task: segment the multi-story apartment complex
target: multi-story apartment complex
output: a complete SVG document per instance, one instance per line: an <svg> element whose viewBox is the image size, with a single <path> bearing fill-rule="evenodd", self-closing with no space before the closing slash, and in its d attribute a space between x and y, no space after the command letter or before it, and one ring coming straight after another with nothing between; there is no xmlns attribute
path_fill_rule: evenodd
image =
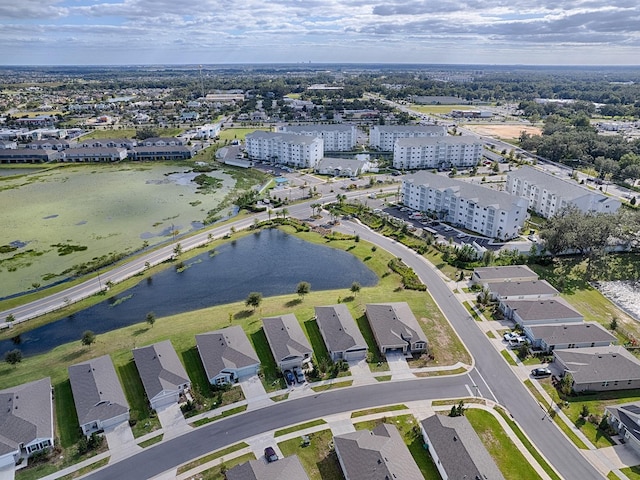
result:
<svg viewBox="0 0 640 480"><path fill-rule="evenodd" d="M324 143L324 151L351 151L356 148L357 130L354 125L330 124L318 124L316 125L309 125L287 126L280 127L283 132L292 133L300 135L306 135L323 138Z"/></svg>
<svg viewBox="0 0 640 480"><path fill-rule="evenodd" d="M281 164L291 165L296 167L305 168L314 167L324 154L323 140L318 137L288 133L277 133L261 131L256 131L247 135L245 139L246 147L246 151L250 159L254 160L269 161Z"/></svg>
<svg viewBox="0 0 640 480"><path fill-rule="evenodd" d="M472 136L448 136L442 137L436 136L434 137L424 137L402 138L397 139L394 146L393 167L399 169L426 169L437 168L442 169L454 167L473 167L480 163L482 157L483 145L480 140Z"/></svg>
<svg viewBox="0 0 640 480"><path fill-rule="evenodd" d="M526 199L480 186L424 171L406 176L402 185L402 200L405 205L416 210L435 213L442 220L489 237L506 240L518 236L525 220L528 203Z"/></svg>
<svg viewBox="0 0 640 480"><path fill-rule="evenodd" d="M370 131L370 137L369 142L371 147L382 151L393 152L395 141L400 138L425 137L431 137L435 136L440 137L447 135L446 127L442 126L384 126L378 125L372 127Z"/></svg>
<svg viewBox="0 0 640 480"><path fill-rule="evenodd" d="M551 217L570 204L577 206L582 212L614 213L620 208L621 202L615 198L609 197L599 192L590 190L575 183L541 171L529 166L525 166L517 170L511 171L507 175L506 191L512 194L529 200L529 207L540 216L547 218Z"/></svg>

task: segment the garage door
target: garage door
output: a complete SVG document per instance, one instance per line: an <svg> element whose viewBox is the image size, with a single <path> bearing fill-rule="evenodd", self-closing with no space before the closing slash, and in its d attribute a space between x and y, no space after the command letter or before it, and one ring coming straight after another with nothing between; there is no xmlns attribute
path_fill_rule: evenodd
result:
<svg viewBox="0 0 640 480"><path fill-rule="evenodd" d="M360 349L362 350L357 350L349 351L345 352L344 357L345 361L356 360L360 360L365 358L366 356L366 349Z"/></svg>

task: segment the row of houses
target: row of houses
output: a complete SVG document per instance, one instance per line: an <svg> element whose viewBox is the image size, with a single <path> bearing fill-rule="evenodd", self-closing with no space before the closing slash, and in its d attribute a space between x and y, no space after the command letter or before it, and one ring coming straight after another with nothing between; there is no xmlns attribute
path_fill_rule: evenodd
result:
<svg viewBox="0 0 640 480"><path fill-rule="evenodd" d="M539 279L537 274L525 265L476 268L473 274L472 282L485 288L506 318L522 328L525 335L535 350L552 353L555 363L563 374L570 373L573 379L573 390L577 392L618 390L640 388L640 361L625 348L616 344L617 338L596 322L584 322L584 317L559 296L559 292L547 282Z"/></svg>
<svg viewBox="0 0 640 480"><path fill-rule="evenodd" d="M333 443L336 455L345 480L413 480L424 477L396 427L391 424L381 423L372 430L361 430L333 436ZM470 423L464 416L454 417L439 415L433 415L419 423L424 442L443 480L452 479L481 479L504 480L503 476ZM269 463L260 460L252 460L229 469L225 475L226 480L272 480L278 478L290 480L308 480L309 478L298 457L294 455Z"/></svg>

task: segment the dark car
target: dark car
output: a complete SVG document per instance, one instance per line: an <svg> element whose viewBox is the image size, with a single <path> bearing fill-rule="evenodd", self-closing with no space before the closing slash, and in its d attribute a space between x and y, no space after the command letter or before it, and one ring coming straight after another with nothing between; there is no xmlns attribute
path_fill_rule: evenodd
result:
<svg viewBox="0 0 640 480"><path fill-rule="evenodd" d="M547 377L552 375L551 369L543 367L539 367L541 368L536 368L531 371L531 375L534 377Z"/></svg>
<svg viewBox="0 0 640 480"><path fill-rule="evenodd" d="M290 370L285 370L284 373L285 378L288 385L294 385L295 383L295 378L293 374Z"/></svg>
<svg viewBox="0 0 640 480"><path fill-rule="evenodd" d="M275 451L272 447L269 447L265 448L264 453L266 460L270 463L278 460L279 458Z"/></svg>

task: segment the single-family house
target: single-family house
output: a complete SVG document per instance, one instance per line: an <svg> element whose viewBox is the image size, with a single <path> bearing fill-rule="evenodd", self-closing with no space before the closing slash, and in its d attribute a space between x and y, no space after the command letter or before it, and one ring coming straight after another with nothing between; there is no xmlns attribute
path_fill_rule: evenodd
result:
<svg viewBox="0 0 640 480"><path fill-rule="evenodd" d="M626 444L630 446L638 454L640 454L640 402L631 402L622 404L606 406L605 413L608 417L608 421L618 434L624 438Z"/></svg>
<svg viewBox="0 0 640 480"><path fill-rule="evenodd" d="M54 442L53 410L52 391L50 377L5 389L0 391L0 470L5 466L15 465L23 457L27 457L53 446Z"/></svg>
<svg viewBox="0 0 640 480"><path fill-rule="evenodd" d="M581 314L560 297L551 298L536 300L506 300L500 302L500 309L506 318L523 327L536 325L549 324L557 324L582 323L584 318Z"/></svg>
<svg viewBox="0 0 640 480"><path fill-rule="evenodd" d="M345 480L413 480L422 478L422 474L397 429L394 425L382 423L372 430L360 430L353 432L334 436L334 446Z"/></svg>
<svg viewBox="0 0 640 480"><path fill-rule="evenodd" d="M190 388L191 382L170 341L166 340L152 345L134 349L133 354L134 360L145 390L147 397L152 409L156 410L161 407L176 403L184 392Z"/></svg>
<svg viewBox="0 0 640 480"><path fill-rule="evenodd" d="M310 480L297 455L287 457L281 458L277 462L266 463L262 460L252 460L238 465L228 470L225 474L225 480Z"/></svg>
<svg viewBox="0 0 640 480"><path fill-rule="evenodd" d="M196 345L209 381L212 385L223 385L236 382L241 377L256 374L260 365L260 361L247 336L241 326L232 326L223 329L196 335Z"/></svg>
<svg viewBox="0 0 640 480"><path fill-rule="evenodd" d="M272 353L277 365L282 371L296 367L301 368L303 361L311 357L313 352L309 342L306 337L297 319L294 314L287 314L280 316L263 318L262 321L264 331Z"/></svg>
<svg viewBox="0 0 640 480"><path fill-rule="evenodd" d="M497 282L518 281L531 281L538 280L538 275L525 265L512 265L508 266L503 266L481 267L475 268L471 278L472 284L485 286L488 284Z"/></svg>
<svg viewBox="0 0 640 480"><path fill-rule="evenodd" d="M332 361L345 360L361 360L366 358L368 349L366 342L362 334L347 307L345 304L337 304L328 306L319 306L315 307L315 311L316 321L327 348Z"/></svg>
<svg viewBox="0 0 640 480"><path fill-rule="evenodd" d="M640 388L640 361L622 346L608 346L604 347L597 347L565 349L555 349L553 353L555 362L564 373L571 373L573 380L573 388L574 392L595 391L608 391Z"/></svg>
<svg viewBox="0 0 640 480"><path fill-rule="evenodd" d="M88 436L94 433L119 424L129 420L129 406L109 354L73 365L68 368L69 377L78 420L83 433Z"/></svg>
<svg viewBox="0 0 640 480"><path fill-rule="evenodd" d="M534 349L550 352L556 349L587 348L590 347L605 347L617 343L617 338L595 322L587 323L562 324L540 325L524 326L524 333L531 342Z"/></svg>
<svg viewBox="0 0 640 480"><path fill-rule="evenodd" d="M495 282L488 285L491 297L501 303L511 300L536 300L556 297L559 293L554 287L544 280L532 280L528 281L509 281Z"/></svg>
<svg viewBox="0 0 640 480"><path fill-rule="evenodd" d="M428 342L425 334L406 301L381 304L367 304L365 313L372 330L381 354L385 355L389 351L399 351L406 355L411 355L426 352Z"/></svg>
<svg viewBox="0 0 640 480"><path fill-rule="evenodd" d="M432 415L420 423L421 429L425 444L443 480L480 479L504 480L504 477L487 451L479 437L465 416L452 417L440 415Z"/></svg>

